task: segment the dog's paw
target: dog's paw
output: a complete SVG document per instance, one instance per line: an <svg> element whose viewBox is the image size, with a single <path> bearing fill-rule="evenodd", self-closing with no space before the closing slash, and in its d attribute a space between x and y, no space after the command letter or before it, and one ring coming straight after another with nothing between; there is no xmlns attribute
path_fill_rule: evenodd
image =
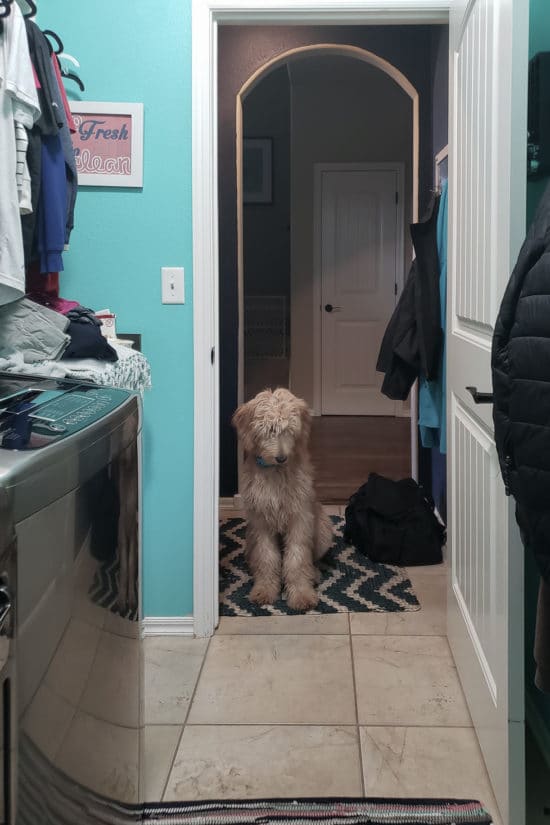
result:
<svg viewBox="0 0 550 825"><path fill-rule="evenodd" d="M307 611L315 608L319 601L317 592L313 588L295 589L293 588L287 595L287 606L293 610L300 611Z"/></svg>
<svg viewBox="0 0 550 825"><path fill-rule="evenodd" d="M268 605L273 604L278 600L280 593L279 587L272 584L261 582L257 582L252 589L250 596L250 600L254 603L260 605Z"/></svg>

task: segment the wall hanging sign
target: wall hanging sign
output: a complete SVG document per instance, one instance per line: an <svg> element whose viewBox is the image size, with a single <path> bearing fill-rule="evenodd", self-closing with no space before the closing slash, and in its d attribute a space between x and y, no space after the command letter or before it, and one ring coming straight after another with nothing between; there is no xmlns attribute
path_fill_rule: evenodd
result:
<svg viewBox="0 0 550 825"><path fill-rule="evenodd" d="M71 101L70 106L77 130L72 136L76 157L79 185L86 186L141 187L143 182L143 103L112 103L84 101Z"/></svg>
<svg viewBox="0 0 550 825"><path fill-rule="evenodd" d="M272 140L268 138L243 138L243 200L245 204L253 203L272 204Z"/></svg>

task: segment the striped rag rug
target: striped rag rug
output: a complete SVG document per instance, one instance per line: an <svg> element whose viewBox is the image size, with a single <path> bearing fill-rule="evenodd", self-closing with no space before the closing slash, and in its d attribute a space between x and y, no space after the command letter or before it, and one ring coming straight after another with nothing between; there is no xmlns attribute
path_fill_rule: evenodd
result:
<svg viewBox="0 0 550 825"><path fill-rule="evenodd" d="M157 825L243 825L302 825L311 822L327 825L491 825L492 818L479 802L470 800L398 799L371 798L367 799L334 799L262 800L211 802L167 803L144 806L144 820L153 822Z"/></svg>

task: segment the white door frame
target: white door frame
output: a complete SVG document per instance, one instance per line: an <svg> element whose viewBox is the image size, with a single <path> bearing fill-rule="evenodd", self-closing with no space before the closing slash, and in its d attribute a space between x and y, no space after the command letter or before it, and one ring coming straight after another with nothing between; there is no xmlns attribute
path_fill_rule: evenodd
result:
<svg viewBox="0 0 550 825"><path fill-rule="evenodd" d="M219 23L308 24L312 26L326 24L368 24L447 23L452 0L192 0L192 117L193 267L194 415L194 512L193 535L194 567L194 628L196 636L207 637L213 635L218 619L218 574L219 426L218 231L217 92L217 31Z"/></svg>
<svg viewBox="0 0 550 825"><path fill-rule="evenodd" d="M404 283L405 268L404 251L404 189L405 163L397 161L393 162L372 162L314 163L314 214L313 237L314 248L313 259L313 337L312 345L313 353L313 415L321 415L322 401L322 314L320 310L322 302L321 240L322 194L321 180L323 172L330 171L388 171L395 172L397 176L398 207L397 212L397 249L396 256L397 264L396 273L397 295L401 293ZM418 148L419 144L418 121L418 103L413 108L413 142L415 150L413 154L413 175L414 179L412 213L415 222L418 205ZM396 403L396 415L408 416L410 411L404 411L404 403Z"/></svg>

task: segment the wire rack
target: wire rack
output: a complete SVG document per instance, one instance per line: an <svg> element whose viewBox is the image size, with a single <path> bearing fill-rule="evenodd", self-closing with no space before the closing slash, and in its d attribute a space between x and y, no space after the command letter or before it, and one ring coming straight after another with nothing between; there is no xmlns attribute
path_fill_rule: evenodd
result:
<svg viewBox="0 0 550 825"><path fill-rule="evenodd" d="M287 297L283 295L265 295L259 296L247 295L244 300L244 327L246 358L288 358L288 320Z"/></svg>

